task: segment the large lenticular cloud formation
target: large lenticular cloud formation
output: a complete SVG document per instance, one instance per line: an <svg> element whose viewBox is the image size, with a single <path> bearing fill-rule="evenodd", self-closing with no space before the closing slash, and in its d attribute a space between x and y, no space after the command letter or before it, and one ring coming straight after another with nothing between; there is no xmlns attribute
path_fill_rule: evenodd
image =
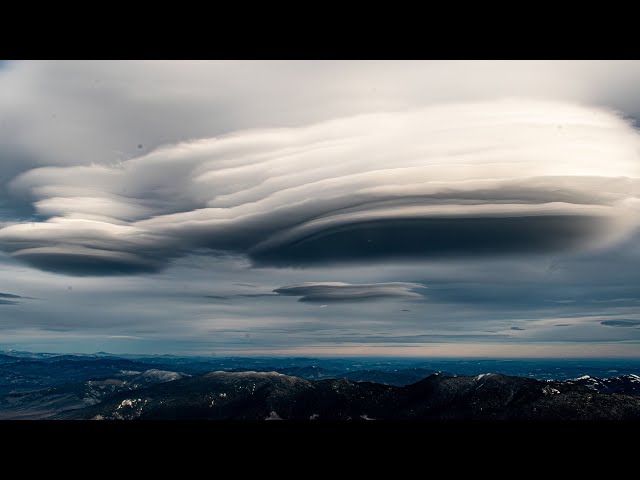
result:
<svg viewBox="0 0 640 480"><path fill-rule="evenodd" d="M298 128L245 131L219 138L211 138L169 146L119 164L34 169L20 176L12 184L13 193L30 196L38 213L47 221L15 224L0 229L0 247L36 268L77 275L127 274L159 271L172 258L203 249L215 254L232 252L246 255L257 265L286 266L384 260L551 252L587 248L614 241L634 226L640 188L639 135L625 120L608 111L562 103L513 100L442 105L421 110L356 116Z"/></svg>

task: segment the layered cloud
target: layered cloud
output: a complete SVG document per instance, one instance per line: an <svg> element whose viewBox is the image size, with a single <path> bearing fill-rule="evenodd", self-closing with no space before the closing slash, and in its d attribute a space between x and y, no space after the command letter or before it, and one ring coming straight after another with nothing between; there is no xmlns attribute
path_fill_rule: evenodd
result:
<svg viewBox="0 0 640 480"><path fill-rule="evenodd" d="M564 103L514 100L449 104L409 111L353 116L303 127L243 131L226 136L179 143L117 164L37 168L20 175L10 186L14 195L29 198L42 221L16 223L0 229L0 246L15 257L37 268L76 275L151 273L163 268L172 259L198 250L217 255L238 254L248 256L256 265L285 266L388 260L571 251L607 244L620 239L636 225L640 187L639 136L629 123L610 111Z"/></svg>
<svg viewBox="0 0 640 480"><path fill-rule="evenodd" d="M359 284L351 284L339 282L306 282L302 284L286 286L274 290L274 292L281 295L299 297L300 302L320 302L324 303L335 302L353 302L395 298L406 299L419 299L423 296L415 291L425 288L422 284L400 282Z"/></svg>

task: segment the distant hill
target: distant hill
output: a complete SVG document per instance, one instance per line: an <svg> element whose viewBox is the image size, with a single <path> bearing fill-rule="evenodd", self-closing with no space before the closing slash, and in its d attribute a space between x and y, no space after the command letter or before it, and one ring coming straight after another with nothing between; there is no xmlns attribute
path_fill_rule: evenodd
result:
<svg viewBox="0 0 640 480"><path fill-rule="evenodd" d="M574 379L568 380L567 382L585 386L593 390L603 393L622 393L636 395L640 395L640 376L632 374L609 378L599 378L588 376L584 376Z"/></svg>
<svg viewBox="0 0 640 480"><path fill-rule="evenodd" d="M97 404L115 394L125 391L132 391L159 383L176 380L186 376L183 374L152 369L143 372L129 371L124 371L111 378L95 380L88 380L76 383L68 383L61 386L32 391L11 393L0 397L0 419L44 419L66 411L78 410L88 406Z"/></svg>

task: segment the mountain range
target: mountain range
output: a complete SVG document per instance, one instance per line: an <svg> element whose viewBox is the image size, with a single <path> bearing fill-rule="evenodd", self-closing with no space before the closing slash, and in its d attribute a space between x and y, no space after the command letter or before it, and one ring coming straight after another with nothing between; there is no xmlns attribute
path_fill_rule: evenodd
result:
<svg viewBox="0 0 640 480"><path fill-rule="evenodd" d="M158 356L124 358L102 352L94 355L62 355L6 352L0 355L0 419L163 420L293 420L297 421L440 420L640 420L640 377L635 373L606 377L583 375L574 378L558 380L492 373L458 375L455 361L447 364L447 371L433 371L432 365L422 362L334 359L319 361L308 359L254 359L198 358ZM601 368L615 371L606 362Z"/></svg>

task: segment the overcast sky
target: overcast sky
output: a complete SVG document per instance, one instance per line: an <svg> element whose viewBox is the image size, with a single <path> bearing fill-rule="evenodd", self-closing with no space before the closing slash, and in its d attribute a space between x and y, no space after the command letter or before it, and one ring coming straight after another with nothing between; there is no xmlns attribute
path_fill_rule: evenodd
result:
<svg viewBox="0 0 640 480"><path fill-rule="evenodd" d="M361 355L558 357L640 356L640 113L640 62L373 62L369 61L305 62L35 62L0 62L0 347L40 351L241 355Z"/></svg>

